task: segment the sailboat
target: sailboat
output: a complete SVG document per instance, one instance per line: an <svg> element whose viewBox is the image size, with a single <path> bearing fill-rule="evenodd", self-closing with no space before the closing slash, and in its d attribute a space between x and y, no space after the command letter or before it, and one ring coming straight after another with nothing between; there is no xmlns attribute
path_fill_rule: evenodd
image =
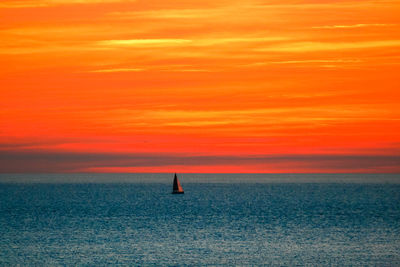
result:
<svg viewBox="0 0 400 267"><path fill-rule="evenodd" d="M173 184L173 189L172 194L184 194L184 191L177 177L176 172L175 174Z"/></svg>

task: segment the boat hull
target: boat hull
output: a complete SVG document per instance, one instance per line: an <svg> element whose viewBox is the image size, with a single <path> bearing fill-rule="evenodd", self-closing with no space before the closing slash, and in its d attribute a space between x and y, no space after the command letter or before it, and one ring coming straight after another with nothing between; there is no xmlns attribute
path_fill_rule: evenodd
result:
<svg viewBox="0 0 400 267"><path fill-rule="evenodd" d="M173 191L172 194L184 194L184 192L182 191Z"/></svg>

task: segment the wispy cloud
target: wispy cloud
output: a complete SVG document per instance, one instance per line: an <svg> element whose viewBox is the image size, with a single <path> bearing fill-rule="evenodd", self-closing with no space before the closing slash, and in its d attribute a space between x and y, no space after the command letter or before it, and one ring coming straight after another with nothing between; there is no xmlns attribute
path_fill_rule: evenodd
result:
<svg viewBox="0 0 400 267"><path fill-rule="evenodd" d="M121 72L139 72L144 71L147 69L139 68L111 68L109 69L102 69L89 71L89 72L98 73L104 73Z"/></svg>
<svg viewBox="0 0 400 267"><path fill-rule="evenodd" d="M105 127L112 121L114 127L118 127L121 129L141 129L158 128L165 129L171 127L180 127L184 129L209 126L214 127L222 125L229 126L235 126L242 125L247 127L264 127L272 129L295 128L309 128L318 127L322 125L331 125L339 123L346 123L364 121L378 120L384 115L384 111L382 111L367 107L349 107L343 106L339 108L335 107L289 107L254 109L230 110L221 110L217 111L209 110L178 110L174 109L152 110L126 110L128 109L109 110L99 113L97 112L92 115L96 117L98 122L104 121ZM91 113L85 115L89 121L92 120Z"/></svg>
<svg viewBox="0 0 400 267"><path fill-rule="evenodd" d="M179 64L175 64L173 65L153 65L146 68L134 68L126 67L128 68L111 67L86 71L86 72L93 73L103 73L124 72L134 72L151 71L172 72L212 72L217 71L216 69L212 69L198 68L196 66L190 65Z"/></svg>
<svg viewBox="0 0 400 267"><path fill-rule="evenodd" d="M157 39L137 39L115 40L107 40L97 41L96 45L100 46L117 47L144 47L183 46L210 46L227 44L232 43L256 43L273 42L287 40L291 38L279 36L270 36L268 37L240 37L218 38L208 38L186 39L175 39L171 38Z"/></svg>
<svg viewBox="0 0 400 267"><path fill-rule="evenodd" d="M96 44L101 46L105 46L124 47L124 46L129 47L137 46L141 47L154 46L177 46L190 43L192 42L192 40L184 39L178 39L167 38L163 39L138 39L116 40L104 40L96 42Z"/></svg>
<svg viewBox="0 0 400 267"><path fill-rule="evenodd" d="M266 52L306 52L327 51L340 50L361 49L376 48L391 47L395 47L400 46L400 40L384 40L382 41L375 41L353 42L296 42L284 44L276 45L272 45L268 47L260 48L256 48L255 51Z"/></svg>
<svg viewBox="0 0 400 267"><path fill-rule="evenodd" d="M161 69L161 71L166 72L215 72L219 70L212 69L214 70L208 69Z"/></svg>
<svg viewBox="0 0 400 267"><path fill-rule="evenodd" d="M218 8L213 8L207 9L198 8L196 9L171 9L153 10L137 11L115 12L108 13L109 16L119 19L133 19L137 18L156 19L185 19L206 18L215 17L215 16L224 14L227 10Z"/></svg>
<svg viewBox="0 0 400 267"><path fill-rule="evenodd" d="M0 3L0 8L32 8L47 7L60 5L83 4L107 3L128 2L133 2L137 0L17 0L13 1L5 0Z"/></svg>
<svg viewBox="0 0 400 267"><path fill-rule="evenodd" d="M170 66L170 68L168 68L164 69L164 65L159 67L145 68L115 68L103 69L91 70L87 72L94 73L105 73L126 72L135 72L152 71L173 72L207 72L216 71L214 70L201 69L189 68L175 68L175 66Z"/></svg>
<svg viewBox="0 0 400 267"><path fill-rule="evenodd" d="M311 28L318 29L338 29L355 28L372 27L381 27L394 26L397 24L354 24L350 25L334 25L316 26L315 26Z"/></svg>
<svg viewBox="0 0 400 267"><path fill-rule="evenodd" d="M359 63L363 61L359 59L315 59L313 60L295 60L277 61L273 61L269 63L276 64L293 64L312 63Z"/></svg>
<svg viewBox="0 0 400 267"><path fill-rule="evenodd" d="M268 37L242 37L220 38L206 38L194 40L194 44L196 45L203 46L209 46L222 44L235 43L265 43L272 42L289 40L291 39L290 37L278 36L270 36Z"/></svg>
<svg viewBox="0 0 400 267"><path fill-rule="evenodd" d="M255 67L271 65L278 64L289 65L293 64L294 65L313 65L323 63L323 64L327 63L346 64L360 63L364 61L360 59L312 59L306 60L308 59L304 60L291 60L273 61L257 62L241 65L238 67Z"/></svg>
<svg viewBox="0 0 400 267"><path fill-rule="evenodd" d="M16 55L39 54L65 53L67 52L72 53L87 52L87 53L99 51L102 52L112 49L108 47L94 47L87 45L69 45L65 43L54 43L38 42L33 45L25 46L11 46L13 45L8 46L0 47L0 54Z"/></svg>

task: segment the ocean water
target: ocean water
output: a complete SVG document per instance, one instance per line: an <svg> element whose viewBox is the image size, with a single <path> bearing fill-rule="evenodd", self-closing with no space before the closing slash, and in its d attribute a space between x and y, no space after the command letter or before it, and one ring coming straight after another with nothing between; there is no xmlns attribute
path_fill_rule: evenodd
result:
<svg viewBox="0 0 400 267"><path fill-rule="evenodd" d="M186 266L220 265L255 266L263 265L280 266L400 266L400 175L328 175L218 174L184 174L179 177L186 194L180 195L171 195L173 174L123 174L11 175L1 174L0 179L0 266L93 266L116 265L145 266Z"/></svg>

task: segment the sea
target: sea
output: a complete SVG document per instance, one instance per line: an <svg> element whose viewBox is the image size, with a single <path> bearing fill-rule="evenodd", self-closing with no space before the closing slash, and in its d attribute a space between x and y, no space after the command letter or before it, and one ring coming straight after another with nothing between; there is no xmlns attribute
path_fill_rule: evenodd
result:
<svg viewBox="0 0 400 267"><path fill-rule="evenodd" d="M185 193L180 195L171 195L173 174L0 174L0 266L233 266L400 266L400 174L177 174Z"/></svg>

